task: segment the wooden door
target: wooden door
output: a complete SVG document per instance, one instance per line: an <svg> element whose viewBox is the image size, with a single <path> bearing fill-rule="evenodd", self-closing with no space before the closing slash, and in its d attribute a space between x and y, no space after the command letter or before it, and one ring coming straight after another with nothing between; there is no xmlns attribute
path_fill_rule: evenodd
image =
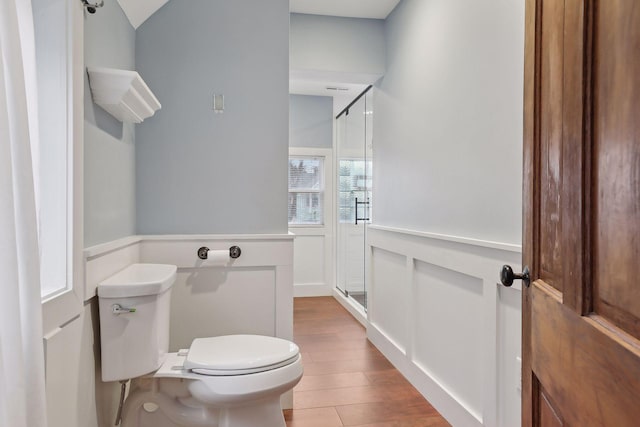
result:
<svg viewBox="0 0 640 427"><path fill-rule="evenodd" d="M640 0L526 0L524 198L523 262L531 269L531 284L523 292L523 426L604 426L611 427L640 426Z"/></svg>

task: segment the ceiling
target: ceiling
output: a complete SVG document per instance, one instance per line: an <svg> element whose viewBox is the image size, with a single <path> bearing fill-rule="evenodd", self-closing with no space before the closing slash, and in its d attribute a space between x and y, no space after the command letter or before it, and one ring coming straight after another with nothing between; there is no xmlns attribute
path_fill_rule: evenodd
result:
<svg viewBox="0 0 640 427"><path fill-rule="evenodd" d="M117 0L132 25L136 29L145 21L166 3L170 0Z"/></svg>
<svg viewBox="0 0 640 427"><path fill-rule="evenodd" d="M385 19L394 8L398 4L400 0L290 0L290 11L294 13L300 13L322 15L361 18Z"/></svg>
<svg viewBox="0 0 640 427"><path fill-rule="evenodd" d="M401 0L290 0L290 12L299 13L333 16L379 19L384 19L390 14ZM373 82L382 76L348 76L336 74L332 76L322 75L301 75L298 71L291 70L289 92L295 94L325 96L331 96L335 99L344 98L348 102L364 90L368 86L362 81Z"/></svg>
<svg viewBox="0 0 640 427"><path fill-rule="evenodd" d="M367 88L367 84L347 83L337 83L329 81L298 80L291 78L289 84L289 93L296 95L307 95L333 97L335 111L340 111L353 100L353 99Z"/></svg>
<svg viewBox="0 0 640 427"><path fill-rule="evenodd" d="M294 13L360 18L385 19L401 0L290 0L290 11ZM366 86L358 83L342 76L331 78L315 76L292 76L290 82L290 93L314 95L351 97L361 92ZM136 29L169 0L117 0L131 23ZM367 76L366 81L376 81L374 77Z"/></svg>
<svg viewBox="0 0 640 427"><path fill-rule="evenodd" d="M364 18L385 19L392 10L393 10L400 0L290 0L290 12L299 13L334 16ZM169 0L117 0L135 29L139 26Z"/></svg>

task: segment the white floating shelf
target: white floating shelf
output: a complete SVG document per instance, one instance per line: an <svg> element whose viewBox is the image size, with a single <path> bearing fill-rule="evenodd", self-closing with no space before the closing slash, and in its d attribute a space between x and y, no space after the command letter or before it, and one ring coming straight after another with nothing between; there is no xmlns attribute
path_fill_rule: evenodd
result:
<svg viewBox="0 0 640 427"><path fill-rule="evenodd" d="M162 107L160 103L137 72L125 70L96 67L88 67L89 81L94 102L100 106L120 121L127 122L140 123L145 119L154 115L157 110Z"/></svg>

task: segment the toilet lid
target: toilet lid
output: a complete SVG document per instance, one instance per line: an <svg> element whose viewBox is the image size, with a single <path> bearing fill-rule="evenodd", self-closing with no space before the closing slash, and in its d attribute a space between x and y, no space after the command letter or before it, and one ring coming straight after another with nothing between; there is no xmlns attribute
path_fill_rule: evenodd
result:
<svg viewBox="0 0 640 427"><path fill-rule="evenodd" d="M236 375L260 372L287 365L297 359L299 352L298 346L292 342L274 337L254 335L229 335L225 336L202 338L198 338L193 341L184 364L184 368L200 374L211 375Z"/></svg>

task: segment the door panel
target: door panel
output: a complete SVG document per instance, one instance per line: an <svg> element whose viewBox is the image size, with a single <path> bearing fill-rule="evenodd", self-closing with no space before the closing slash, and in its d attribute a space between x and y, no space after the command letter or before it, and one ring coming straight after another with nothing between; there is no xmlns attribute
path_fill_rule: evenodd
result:
<svg viewBox="0 0 640 427"><path fill-rule="evenodd" d="M563 58L564 0L546 0L542 9L542 43L545 48L541 50L540 65L541 80L540 95L541 108L540 121L541 156L544 161L541 168L540 183L542 191L541 198L540 261L540 277L562 292L560 241L560 201L562 181L561 171L562 155L562 136Z"/></svg>
<svg viewBox="0 0 640 427"><path fill-rule="evenodd" d="M564 424L557 410L551 402L546 392L540 388L539 388L539 398L538 398L540 407L539 411L540 415L540 426L545 427L562 427Z"/></svg>
<svg viewBox="0 0 640 427"><path fill-rule="evenodd" d="M640 287L635 278L640 276L640 75L640 3L635 0L527 0L525 64L524 203L523 264L530 266L532 283L523 293L523 426L638 426L640 418Z"/></svg>
<svg viewBox="0 0 640 427"><path fill-rule="evenodd" d="M557 405L556 411L566 420L567 425L584 427L589 426L637 426L640 419L640 409L638 404L640 395L640 352L637 343L617 332L615 326L605 322L596 315L579 316L560 302L557 292L543 284L535 283L532 287L532 368L536 377Z"/></svg>
<svg viewBox="0 0 640 427"><path fill-rule="evenodd" d="M640 287L637 282L640 272L640 152L640 88L638 83L640 72L640 59L638 54L640 35L640 6L637 1L599 3L597 11L597 32L595 36L595 48L596 66L594 72L595 81L594 164L595 173L594 180L594 275L596 290L594 302L596 312L608 318L636 338L640 338Z"/></svg>

